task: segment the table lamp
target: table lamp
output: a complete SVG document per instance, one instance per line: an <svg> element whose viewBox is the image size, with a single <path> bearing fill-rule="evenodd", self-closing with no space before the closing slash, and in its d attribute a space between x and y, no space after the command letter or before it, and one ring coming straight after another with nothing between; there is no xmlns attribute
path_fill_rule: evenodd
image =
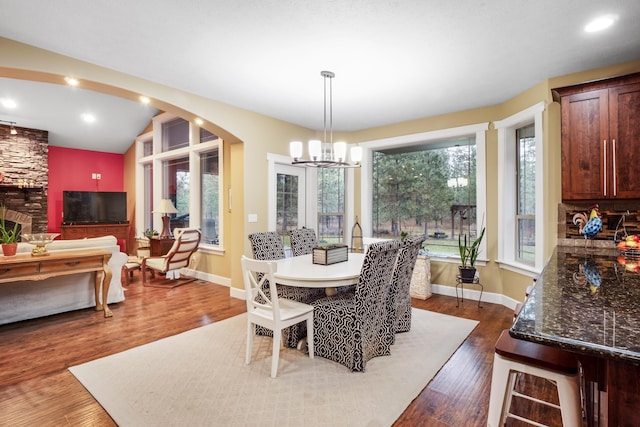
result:
<svg viewBox="0 0 640 427"><path fill-rule="evenodd" d="M170 218L168 214L173 213L178 213L178 211L173 204L170 199L162 199L159 205L154 211L154 213L163 213L162 219L163 225L162 231L159 237L162 238L168 238L171 236L170 225Z"/></svg>

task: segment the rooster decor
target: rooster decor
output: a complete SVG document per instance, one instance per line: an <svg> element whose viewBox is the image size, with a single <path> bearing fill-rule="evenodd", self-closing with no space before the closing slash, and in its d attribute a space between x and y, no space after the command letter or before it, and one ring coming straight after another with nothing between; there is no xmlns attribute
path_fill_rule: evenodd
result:
<svg viewBox="0 0 640 427"><path fill-rule="evenodd" d="M579 227L579 233L585 237L585 239L594 239L597 234L602 231L603 226L601 216L598 209L598 205L596 203L591 209L589 216L587 217L586 213L578 213L573 216L573 223Z"/></svg>

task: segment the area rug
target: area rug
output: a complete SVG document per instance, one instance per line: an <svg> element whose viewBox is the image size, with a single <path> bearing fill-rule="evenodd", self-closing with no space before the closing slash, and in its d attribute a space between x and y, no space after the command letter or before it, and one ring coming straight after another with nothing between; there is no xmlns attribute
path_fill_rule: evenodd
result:
<svg viewBox="0 0 640 427"><path fill-rule="evenodd" d="M68 369L105 409L119 426L368 426L390 426L436 374L479 322L413 308L412 330L407 333L398 334L390 356L378 357L367 362L365 373L353 373L340 364L318 357L311 359L304 353L295 349L282 349L277 379L270 378L271 337L255 337L252 365L244 364L246 336L246 314L240 315Z"/></svg>

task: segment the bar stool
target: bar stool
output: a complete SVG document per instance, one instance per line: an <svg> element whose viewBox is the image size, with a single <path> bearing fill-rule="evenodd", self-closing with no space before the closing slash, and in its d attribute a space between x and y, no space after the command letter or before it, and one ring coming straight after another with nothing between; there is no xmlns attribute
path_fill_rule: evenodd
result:
<svg viewBox="0 0 640 427"><path fill-rule="evenodd" d="M509 417L537 426L543 425L536 422L509 412L513 395L549 406L560 409L563 425L567 427L582 426L582 419L579 366L578 360L572 353L541 344L513 338L509 335L508 330L504 330L496 343L495 349L487 426L492 427L503 426ZM560 406L550 403L514 391L517 373L524 373L547 379L553 382L557 388Z"/></svg>

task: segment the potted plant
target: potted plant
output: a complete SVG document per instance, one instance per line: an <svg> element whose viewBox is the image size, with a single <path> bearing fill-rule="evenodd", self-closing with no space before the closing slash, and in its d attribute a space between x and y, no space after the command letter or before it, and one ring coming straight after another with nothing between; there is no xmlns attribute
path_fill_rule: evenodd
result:
<svg viewBox="0 0 640 427"><path fill-rule="evenodd" d="M8 229L5 224L6 206L1 206L2 213L0 219L0 242L2 246L3 255L8 256L12 256L16 254L17 248L17 244L19 240L20 235L19 224L15 222L13 228Z"/></svg>
<svg viewBox="0 0 640 427"><path fill-rule="evenodd" d="M465 234L463 240L461 234L459 237L459 250L461 261L461 265L459 268L461 279L463 283L473 283L476 271L475 264L480 249L479 247L485 233L485 227L483 227L479 236L472 244L471 239Z"/></svg>

